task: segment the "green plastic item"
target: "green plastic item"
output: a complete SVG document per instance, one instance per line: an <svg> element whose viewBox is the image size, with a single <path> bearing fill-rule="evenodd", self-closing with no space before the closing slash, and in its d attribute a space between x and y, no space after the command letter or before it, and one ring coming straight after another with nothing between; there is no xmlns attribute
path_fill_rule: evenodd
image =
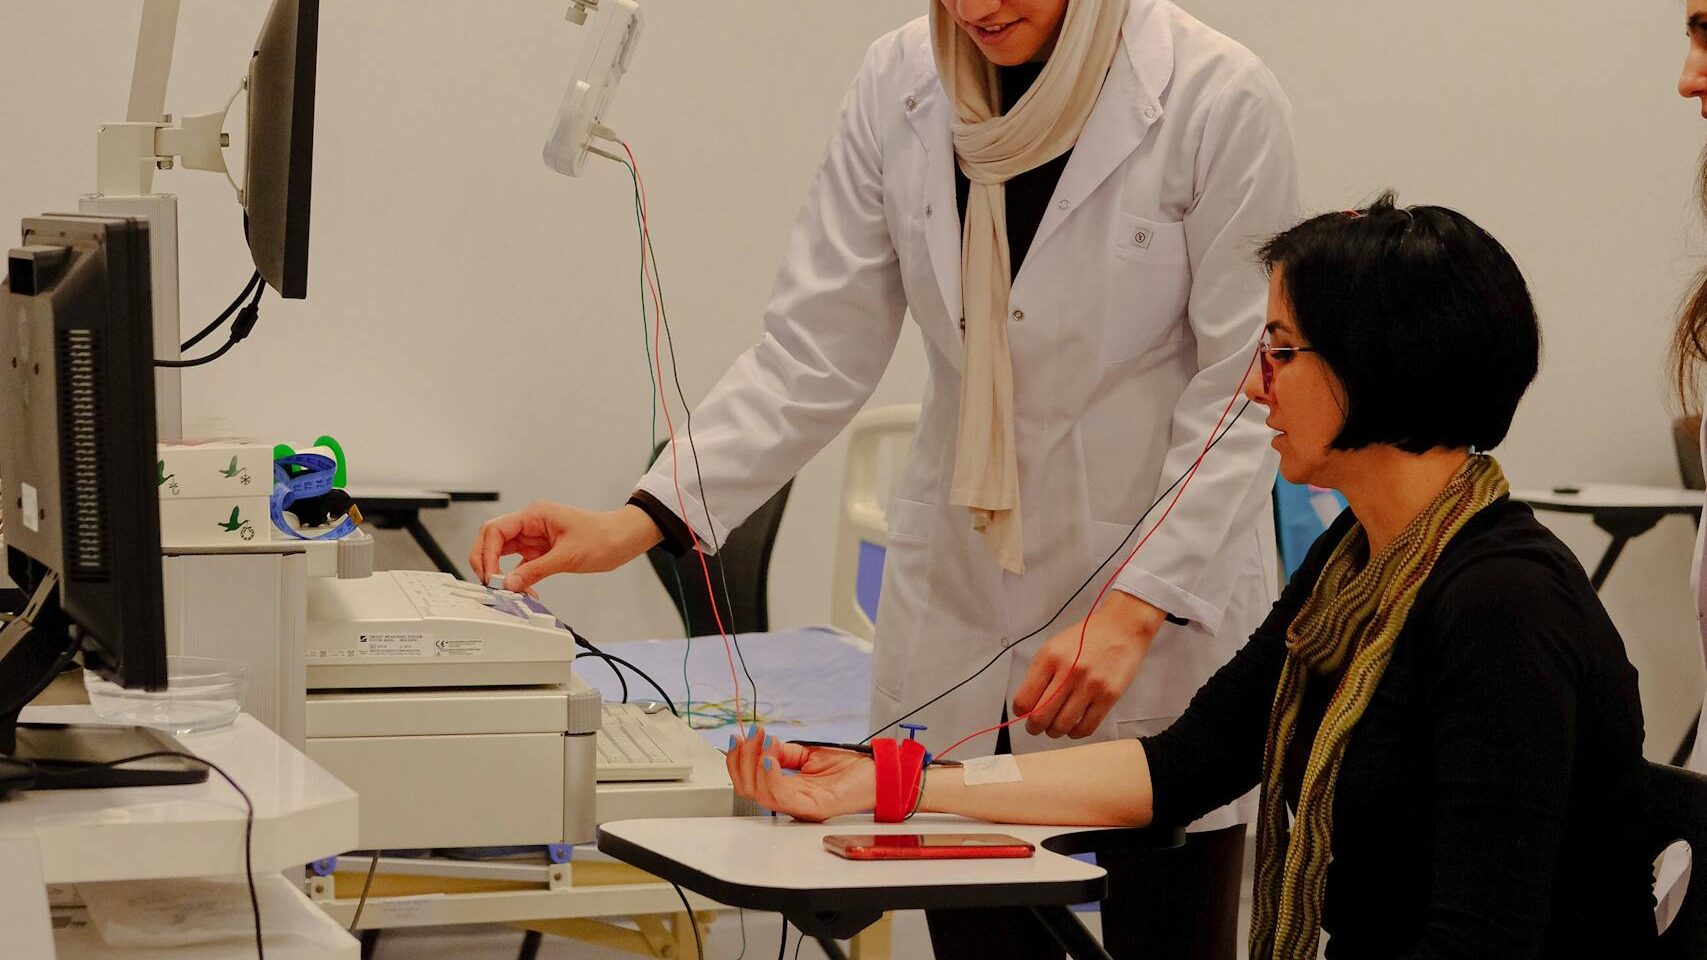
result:
<svg viewBox="0 0 1707 960"><path fill-rule="evenodd" d="M347 473L345 452L340 443L330 435L321 435L315 439L315 446L322 446L330 448L335 454L336 467L333 486L341 489L347 486Z"/></svg>
<svg viewBox="0 0 1707 960"><path fill-rule="evenodd" d="M321 435L315 439L313 446L326 447L333 451L335 463L335 472L333 482L333 487L341 489L347 486L347 473L345 452L341 444L331 435ZM295 455L297 451L288 444L276 444L273 450L274 460Z"/></svg>

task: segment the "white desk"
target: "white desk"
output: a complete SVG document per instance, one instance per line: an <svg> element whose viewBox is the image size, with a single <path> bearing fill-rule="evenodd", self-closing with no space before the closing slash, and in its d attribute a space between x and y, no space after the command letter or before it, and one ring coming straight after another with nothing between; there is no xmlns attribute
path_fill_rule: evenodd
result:
<svg viewBox="0 0 1707 960"><path fill-rule="evenodd" d="M205 783L178 786L26 792L0 804L0 839L31 839L40 850L42 879L49 883L243 876L246 806L223 779L212 773ZM219 765L247 791L254 804L253 863L257 880L350 847L356 842L357 798L353 792L248 715L242 715L233 727L179 738L188 750ZM147 960L166 955L185 958L241 957L253 954L253 942L164 951L117 951L104 946L89 928L70 928L54 934L59 959ZM360 947L353 938L332 933L333 948L292 950L285 941L268 945L268 955L297 960L356 960ZM27 707L21 719L36 722L90 722L96 718L87 706ZM299 892L295 898L304 913L289 922L328 923Z"/></svg>
<svg viewBox="0 0 1707 960"><path fill-rule="evenodd" d="M193 785L25 792L0 805L0 837L33 836L40 847L44 882L55 883L243 874L245 803L223 779L211 773L206 782ZM276 872L347 849L356 843L357 801L355 793L248 715L241 715L233 727L179 738L189 750L223 767L254 801L253 858L255 874ZM21 719L36 722L96 722L93 712L86 706L27 707Z"/></svg>
<svg viewBox="0 0 1707 960"><path fill-rule="evenodd" d="M1104 958L1108 956L1067 908L1071 904L1100 899L1106 892L1106 871L1068 855L1093 849L1176 846L1184 837L1179 830L1118 830L990 824L953 817L925 815L903 824L876 824L868 817L845 817L821 824L798 823L781 817L630 820L604 824L599 829L599 850L723 904L782 913L808 936L848 939L890 910L1012 906L1032 908L1074 958ZM858 862L843 859L823 850L822 837L838 833L925 833L1000 832L1032 842L1039 848L1031 859Z"/></svg>
<svg viewBox="0 0 1707 960"><path fill-rule="evenodd" d="M1597 592L1604 585L1614 564L1629 540L1650 530L1668 515L1701 516L1706 493L1681 488L1617 484L1584 484L1579 486L1563 486L1550 489L1518 489L1511 492L1512 499L1528 504L1536 510L1590 515L1594 524L1613 537L1591 574L1591 585Z"/></svg>
<svg viewBox="0 0 1707 960"><path fill-rule="evenodd" d="M420 860L382 858L378 873L389 881L375 887L403 892L372 895L363 909L359 930L375 930L387 928L675 913L682 907L672 888L663 883L604 882L597 868L586 864L580 847L573 863ZM725 817L732 809L733 793L721 753L700 739L692 738L694 768L687 780L672 782L598 783L594 793L598 821L643 817ZM346 924L353 918L357 898L348 894L348 881L353 878L357 890L370 861L359 854L341 858L337 869L346 879L342 892L324 878L315 879L316 900L330 916ZM695 897L695 910L715 909L715 904Z"/></svg>
<svg viewBox="0 0 1707 960"><path fill-rule="evenodd" d="M443 491L401 487L389 487L356 485L345 489L366 516L380 529L401 529L408 533L438 570L461 578L462 572L422 522L419 512L424 509L444 509L455 503L471 502L490 503L498 501L501 495L496 491Z"/></svg>

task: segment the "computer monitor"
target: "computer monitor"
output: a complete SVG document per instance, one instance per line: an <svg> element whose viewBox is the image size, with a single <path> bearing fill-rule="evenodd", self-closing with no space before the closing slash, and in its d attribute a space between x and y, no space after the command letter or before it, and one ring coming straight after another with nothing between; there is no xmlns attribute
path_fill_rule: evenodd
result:
<svg viewBox="0 0 1707 960"><path fill-rule="evenodd" d="M306 297L309 244L319 0L273 0L256 42L248 73L248 111L244 199L246 231L252 257L263 280L285 298L300 299Z"/></svg>
<svg viewBox="0 0 1707 960"><path fill-rule="evenodd" d="M85 667L125 686L162 689L167 679L157 475L148 229L143 220L85 215L51 215L23 220L22 243L8 251L6 274L0 288L0 443L0 503L4 503L6 572L33 599L28 626L17 620L0 631L0 755L14 752L17 712L81 651Z"/></svg>

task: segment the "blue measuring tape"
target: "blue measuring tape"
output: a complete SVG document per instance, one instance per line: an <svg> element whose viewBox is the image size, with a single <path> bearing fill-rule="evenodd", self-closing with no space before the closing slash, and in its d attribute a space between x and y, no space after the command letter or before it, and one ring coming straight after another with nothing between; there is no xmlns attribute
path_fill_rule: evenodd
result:
<svg viewBox="0 0 1707 960"><path fill-rule="evenodd" d="M337 464L332 458L320 454L304 453L279 458L274 461L275 482L270 500L270 512L275 528L291 538L302 540L333 540L345 537L358 528L353 517L347 515L329 531L313 536L303 534L290 525L284 518L285 510L299 500L321 496L333 490ZM290 467L301 467L303 472L292 473Z"/></svg>

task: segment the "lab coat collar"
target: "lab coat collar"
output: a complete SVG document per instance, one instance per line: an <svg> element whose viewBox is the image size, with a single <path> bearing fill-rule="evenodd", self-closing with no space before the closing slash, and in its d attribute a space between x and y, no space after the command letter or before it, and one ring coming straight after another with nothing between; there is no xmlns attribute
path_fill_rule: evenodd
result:
<svg viewBox="0 0 1707 960"><path fill-rule="evenodd" d="M1122 29L1122 55L1118 52L1092 113L1087 121L1031 246L1035 249L1138 147L1150 127L1163 116L1162 97L1172 77L1174 65L1173 36L1168 14L1168 0L1131 0ZM925 229L929 256L949 318L957 324L961 313L961 233L954 179L954 157L949 125L954 116L936 69L928 29L915 53L916 74L903 99L908 121L927 152L924 206L928 220Z"/></svg>
<svg viewBox="0 0 1707 960"><path fill-rule="evenodd" d="M1173 38L1165 0L1133 0L1122 28L1122 47L1115 57L1091 115L1086 122L1032 242L1032 250L1040 249L1054 232L1140 146L1150 127L1163 117L1162 97L1173 73Z"/></svg>
<svg viewBox="0 0 1707 960"><path fill-rule="evenodd" d="M1122 40L1130 63L1136 73L1144 99L1142 106L1153 106L1160 116L1161 99L1172 77L1174 65L1173 34L1167 0L1132 0L1123 26Z"/></svg>

